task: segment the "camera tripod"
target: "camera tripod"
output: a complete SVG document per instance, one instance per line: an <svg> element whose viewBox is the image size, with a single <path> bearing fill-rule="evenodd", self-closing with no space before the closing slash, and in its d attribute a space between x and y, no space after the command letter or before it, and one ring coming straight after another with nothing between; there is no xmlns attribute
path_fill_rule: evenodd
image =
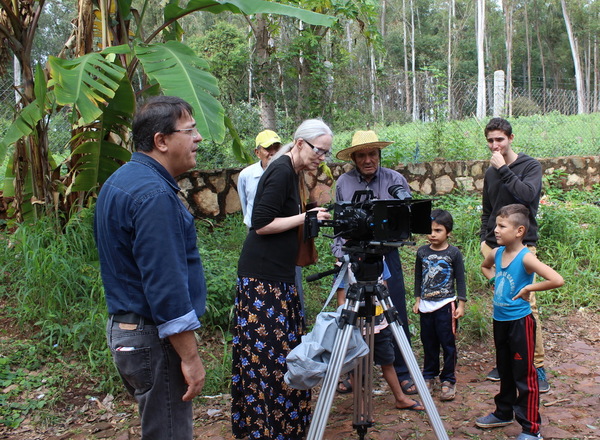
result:
<svg viewBox="0 0 600 440"><path fill-rule="evenodd" d="M340 374L353 327L365 323L365 336L370 349L369 355L359 361L355 370L353 387L354 393L354 413L353 426L357 431L360 439L364 439L367 429L373 425L371 385L372 381L374 332L374 299L377 298L418 390L435 433L439 440L449 440L436 407L431 397L409 343L402 328L397 310L391 301L387 288L382 284L378 283L378 279L383 269L383 256L387 249L380 245L371 245L365 246L345 246L344 249L349 255L343 265L351 265L354 274L348 289L345 303L342 310L328 369L324 379L307 436L307 440L322 440ZM338 276L344 276L347 267L343 267Z"/></svg>

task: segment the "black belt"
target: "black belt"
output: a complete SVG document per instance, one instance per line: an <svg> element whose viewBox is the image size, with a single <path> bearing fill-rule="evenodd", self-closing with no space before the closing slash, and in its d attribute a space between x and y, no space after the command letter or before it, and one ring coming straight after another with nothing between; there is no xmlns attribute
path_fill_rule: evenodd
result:
<svg viewBox="0 0 600 440"><path fill-rule="evenodd" d="M124 314L116 314L111 316L113 321L120 323L136 324L151 325L155 325L154 322L135 313L132 312Z"/></svg>

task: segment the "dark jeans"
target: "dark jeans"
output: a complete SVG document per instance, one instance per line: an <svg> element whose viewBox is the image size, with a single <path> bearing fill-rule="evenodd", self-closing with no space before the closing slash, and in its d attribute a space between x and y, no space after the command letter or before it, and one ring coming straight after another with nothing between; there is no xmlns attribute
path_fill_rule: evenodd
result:
<svg viewBox="0 0 600 440"><path fill-rule="evenodd" d="M406 303L406 294L402 269L398 249L393 249L385 255L385 261L390 272L391 277L386 281L391 300L398 312L402 327L410 344L411 340L408 322ZM394 353L395 357L394 364L394 368L398 376L400 382L410 379L410 375L402 354L400 349L394 340Z"/></svg>
<svg viewBox="0 0 600 440"><path fill-rule="evenodd" d="M168 340L159 338L156 326L140 324L133 330L120 329L120 324L109 318L106 331L107 339L115 364L126 388L135 398L138 404L140 414L143 440L188 440L193 438L193 423L192 403L182 401L182 397L187 389L181 369L181 359ZM129 326L132 324L125 324L121 326Z"/></svg>
<svg viewBox="0 0 600 440"><path fill-rule="evenodd" d="M429 313L420 313L421 340L423 345L424 357L423 375L424 379L431 379L439 376L441 382L448 381L453 384L456 383L455 371L457 359L457 353L455 336L456 328L456 321L453 317L453 313L456 305L452 302L437 310ZM440 347L443 354L443 367L440 373Z"/></svg>

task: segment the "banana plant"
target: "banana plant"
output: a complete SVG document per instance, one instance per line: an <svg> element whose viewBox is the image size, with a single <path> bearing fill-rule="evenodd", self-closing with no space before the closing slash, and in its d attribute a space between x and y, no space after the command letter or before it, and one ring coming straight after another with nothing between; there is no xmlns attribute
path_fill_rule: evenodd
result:
<svg viewBox="0 0 600 440"><path fill-rule="evenodd" d="M142 21L149 0L144 1L140 12L132 7L131 0L93 0L96 21L87 32L99 32L102 46L72 59L50 57L47 71L39 74L35 81L44 83L44 99L35 99L22 109L0 143L0 163L4 159L8 146L17 145L23 137L30 135L46 121L59 111L68 111L72 126L71 155L60 167L50 166L51 159L46 151L48 175L42 181L51 186L48 191L54 194L54 203L58 200L65 212L69 213L75 201L82 202L95 192L111 173L129 158L131 150L128 133L137 97L160 93L182 97L192 105L199 130L205 138L222 142L228 129L234 140L232 148L238 159L245 160L241 143L218 98L219 92L216 79L208 71L208 64L179 40L182 32L177 20L191 13L203 12L220 13L225 11L248 15L261 13L288 15L312 24L329 26L335 22L335 18L287 5L261 0L191 0L182 8L177 0L169 0L163 11L164 21L144 39ZM6 167L12 175L10 181L15 188L21 188L20 200L28 200L24 184L16 185L22 177L16 173L17 167ZM79 1L80 16L84 15L80 9L90 2ZM154 42L159 34L166 42ZM65 169L67 174L55 175Z"/></svg>

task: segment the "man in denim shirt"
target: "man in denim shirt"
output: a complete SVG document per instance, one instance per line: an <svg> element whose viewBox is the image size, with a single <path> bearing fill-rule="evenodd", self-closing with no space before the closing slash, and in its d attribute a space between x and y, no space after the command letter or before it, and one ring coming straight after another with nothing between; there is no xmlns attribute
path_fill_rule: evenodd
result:
<svg viewBox="0 0 600 440"><path fill-rule="evenodd" d="M138 400L143 439L193 439L192 399L201 392L205 378L205 370L198 353L194 330L200 327L199 317L205 312L206 289L203 269L196 242L196 232L193 218L178 198L179 188L174 177L195 166L198 144L202 139L196 128L191 106L180 98L164 96L152 98L139 108L133 122L133 139L136 151L129 162L116 171L104 184L97 200L94 226L109 317L107 325L107 339L114 361L127 389Z"/></svg>

